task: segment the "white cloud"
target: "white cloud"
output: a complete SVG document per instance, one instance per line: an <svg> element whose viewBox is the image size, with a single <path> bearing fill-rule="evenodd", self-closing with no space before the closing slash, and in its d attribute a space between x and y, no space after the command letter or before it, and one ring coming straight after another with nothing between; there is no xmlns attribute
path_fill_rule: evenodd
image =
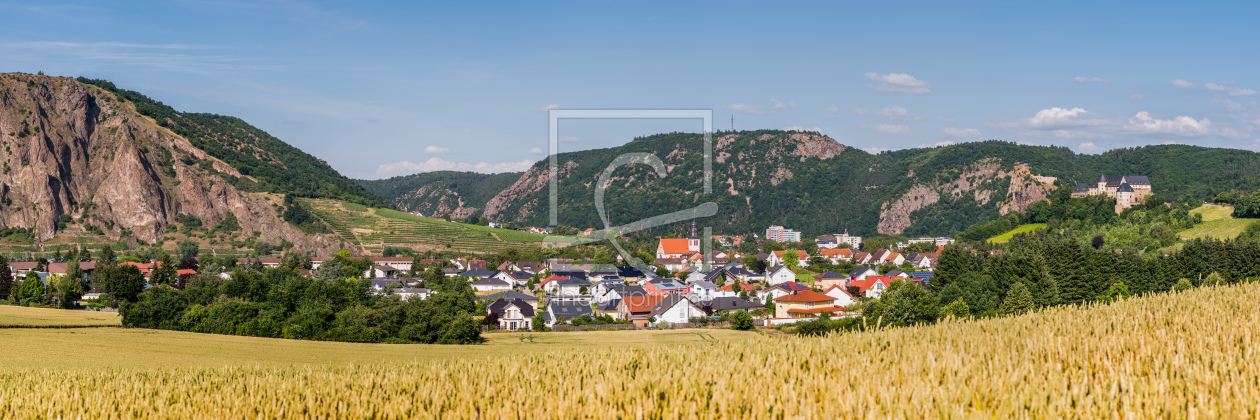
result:
<svg viewBox="0 0 1260 420"><path fill-rule="evenodd" d="M874 147L869 147L867 148L863 148L862 150L868 152L866 153L874 154L878 154L887 151L891 151L895 149L886 148Z"/></svg>
<svg viewBox="0 0 1260 420"><path fill-rule="evenodd" d="M445 160L438 157L434 157L420 163L405 161L379 165L376 174L381 178L425 172L449 170L456 171L487 173L518 172L524 171L533 165L534 161L526 160L518 162L508 162L492 163L482 162L476 163L454 162Z"/></svg>
<svg viewBox="0 0 1260 420"><path fill-rule="evenodd" d="M832 106L828 108L828 111L830 115L835 116L839 114L840 112L838 106Z"/></svg>
<svg viewBox="0 0 1260 420"><path fill-rule="evenodd" d="M946 136L956 138L978 138L981 136L981 132L977 129L967 128L968 129L950 128L942 128L942 133Z"/></svg>
<svg viewBox="0 0 1260 420"><path fill-rule="evenodd" d="M737 103L733 104L724 104L723 107L730 110L741 113L750 114L762 114L763 112L759 107L752 105L745 104L741 103Z"/></svg>
<svg viewBox="0 0 1260 420"><path fill-rule="evenodd" d="M433 145L429 145L424 149L426 153L435 154L443 154L447 153L451 150L446 147L438 147Z"/></svg>
<svg viewBox="0 0 1260 420"><path fill-rule="evenodd" d="M1080 144L1077 148L1078 152L1091 154L1095 154L1099 153L1103 151L1103 149L1094 143L1090 142L1085 142Z"/></svg>
<svg viewBox="0 0 1260 420"><path fill-rule="evenodd" d="M878 114L885 117L893 120L908 121L916 121L923 118L909 113L905 108L898 106L893 106L891 107L882 109Z"/></svg>
<svg viewBox="0 0 1260 420"><path fill-rule="evenodd" d="M1177 79L1170 82L1177 87L1186 88L1193 88L1198 87L1194 84L1181 79Z"/></svg>
<svg viewBox="0 0 1260 420"><path fill-rule="evenodd" d="M1214 83L1208 83L1204 85L1207 90L1221 92L1225 92L1231 96L1252 96L1260 93L1252 89L1246 89L1230 86L1221 85Z"/></svg>
<svg viewBox="0 0 1260 420"><path fill-rule="evenodd" d="M895 135L901 135L910 134L911 130L909 126L907 125L880 124L873 126L867 126L867 128L883 133Z"/></svg>
<svg viewBox="0 0 1260 420"><path fill-rule="evenodd" d="M1119 136L1198 137L1217 134L1211 121L1206 118L1197 120L1188 116L1178 116L1171 119L1158 118L1145 111L1138 112L1132 118L1119 118L1100 114L1080 108L1064 108L1054 107L1040 111L1031 118L1004 123L988 123L992 127L1024 128L1027 135L1043 135L1063 139L1101 139Z"/></svg>
<svg viewBox="0 0 1260 420"><path fill-rule="evenodd" d="M537 109L539 111L547 111L560 109L559 105L555 104L549 104Z"/></svg>
<svg viewBox="0 0 1260 420"><path fill-rule="evenodd" d="M902 94L927 94L931 93L931 86L927 83L905 73L896 73L880 74L872 72L868 72L863 75L868 79L882 83L869 85L867 86L880 92Z"/></svg>
<svg viewBox="0 0 1260 420"><path fill-rule="evenodd" d="M576 137L564 137L558 139L559 144L560 143L572 143L577 142L580 140Z"/></svg>
<svg viewBox="0 0 1260 420"><path fill-rule="evenodd" d="M542 149L537 147L533 148L531 148L528 152L528 153L533 154L542 154L544 153Z"/></svg>
<svg viewBox="0 0 1260 420"><path fill-rule="evenodd" d="M784 131L812 132L821 133L821 128L816 126L808 129L801 126L786 126L781 129Z"/></svg>
<svg viewBox="0 0 1260 420"><path fill-rule="evenodd" d="M1151 117L1147 111L1137 112L1134 117L1129 119L1127 128L1136 132L1150 134L1158 134L1190 137L1205 136L1210 134L1212 130L1212 122L1206 118L1199 120L1186 116L1178 116L1172 119L1160 119Z"/></svg>
<svg viewBox="0 0 1260 420"><path fill-rule="evenodd" d="M748 114L764 114L769 109L771 114L776 110L794 108L798 106L793 102L785 103L776 99L770 99L770 105L766 106L760 106L741 103L729 104L722 105L722 107L736 112Z"/></svg>
<svg viewBox="0 0 1260 420"><path fill-rule="evenodd" d="M1109 80L1096 77L1092 77L1088 78L1083 76L1079 76L1074 78L1075 82L1080 83L1108 83Z"/></svg>

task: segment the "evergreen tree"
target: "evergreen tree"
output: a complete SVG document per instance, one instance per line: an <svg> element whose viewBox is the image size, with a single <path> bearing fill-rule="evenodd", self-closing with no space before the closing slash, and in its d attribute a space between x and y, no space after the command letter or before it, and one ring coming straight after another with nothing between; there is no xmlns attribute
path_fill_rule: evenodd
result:
<svg viewBox="0 0 1260 420"><path fill-rule="evenodd" d="M14 279L12 271L8 267L8 259L2 255L0 255L0 299L8 300L13 294Z"/></svg>
<svg viewBox="0 0 1260 420"><path fill-rule="evenodd" d="M108 265L111 265L115 263L116 257L115 253L109 245L104 245L100 252L100 263Z"/></svg>
<svg viewBox="0 0 1260 420"><path fill-rule="evenodd" d="M1022 283L1016 283L1011 286L1006 298L1001 305L1000 312L1004 315L1020 315L1028 312L1034 309L1036 304L1032 295Z"/></svg>
<svg viewBox="0 0 1260 420"><path fill-rule="evenodd" d="M1213 272L1203 279L1201 284L1204 286L1219 286L1228 284L1224 278L1217 272Z"/></svg>

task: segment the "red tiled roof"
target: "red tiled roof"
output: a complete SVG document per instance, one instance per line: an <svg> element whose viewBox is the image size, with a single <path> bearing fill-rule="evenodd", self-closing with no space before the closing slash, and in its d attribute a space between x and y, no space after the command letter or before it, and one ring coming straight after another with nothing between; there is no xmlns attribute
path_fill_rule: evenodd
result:
<svg viewBox="0 0 1260 420"><path fill-rule="evenodd" d="M687 254L692 252L688 245L688 239L660 239L659 249L665 254Z"/></svg>
<svg viewBox="0 0 1260 420"><path fill-rule="evenodd" d="M741 283L741 291L747 291L756 290L757 286L754 285ZM720 290L725 291L731 291L733 286L732 284L729 284L718 289Z"/></svg>
<svg viewBox="0 0 1260 420"><path fill-rule="evenodd" d="M628 312L634 313L639 312L649 312L662 300L667 297L664 295L634 295L632 296L623 297L622 303L627 307Z"/></svg>
<svg viewBox="0 0 1260 420"><path fill-rule="evenodd" d="M796 250L798 257L798 259L803 260L808 258L808 254L805 251L801 250ZM774 251L774 255L781 259L783 258L783 253L786 251Z"/></svg>
<svg viewBox="0 0 1260 420"><path fill-rule="evenodd" d="M820 307L804 309L794 308L786 310L789 313L808 313L813 314L825 312L842 312L846 311L846 308L839 306L831 306L829 307Z"/></svg>
<svg viewBox="0 0 1260 420"><path fill-rule="evenodd" d="M888 287L890 285L892 277L888 276L869 276L865 279L856 281L849 283L849 285L858 287L860 292L864 293L866 289L873 286L878 282L883 283L884 287Z"/></svg>
<svg viewBox="0 0 1260 420"><path fill-rule="evenodd" d="M820 249L820 253L825 257L830 258L834 258L839 257L844 258L848 258L852 256L852 250L845 248L841 248L829 249L823 248L825 249Z"/></svg>

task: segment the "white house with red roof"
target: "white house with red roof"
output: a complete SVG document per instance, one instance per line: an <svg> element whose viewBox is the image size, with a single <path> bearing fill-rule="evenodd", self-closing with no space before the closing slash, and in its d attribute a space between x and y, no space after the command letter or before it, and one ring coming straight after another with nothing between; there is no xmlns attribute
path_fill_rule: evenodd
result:
<svg viewBox="0 0 1260 420"><path fill-rule="evenodd" d="M767 258L766 263L769 265L783 265L784 252L796 252L798 260L797 266L807 266L808 264L809 255L804 250L788 250L786 251L775 251Z"/></svg>
<svg viewBox="0 0 1260 420"><path fill-rule="evenodd" d="M656 253L656 259L683 258L700 252L700 242L698 238L661 238Z"/></svg>
<svg viewBox="0 0 1260 420"><path fill-rule="evenodd" d="M852 296L846 291L844 287L838 286L831 286L822 293L835 299L835 304L839 306L844 306L846 307L857 302L857 299Z"/></svg>
<svg viewBox="0 0 1260 420"><path fill-rule="evenodd" d="M819 250L820 256L829 260L831 264L838 264L842 261L849 261L853 259L853 253L851 249L845 248L839 248L829 249L823 248Z"/></svg>
<svg viewBox="0 0 1260 420"><path fill-rule="evenodd" d="M838 304L836 299L828 295L810 290L806 290L781 296L774 299L776 309L775 318L811 318L819 316L823 312L837 313L846 311L842 305Z"/></svg>
<svg viewBox="0 0 1260 420"><path fill-rule="evenodd" d="M870 297L879 298L885 289L890 285L893 280L898 278L887 276L869 276L864 279L850 282L848 286L856 286L863 297Z"/></svg>

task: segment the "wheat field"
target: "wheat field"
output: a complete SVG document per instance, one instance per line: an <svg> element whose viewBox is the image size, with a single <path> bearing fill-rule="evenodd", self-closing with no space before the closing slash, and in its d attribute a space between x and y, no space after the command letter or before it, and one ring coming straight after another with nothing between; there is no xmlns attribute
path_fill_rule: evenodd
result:
<svg viewBox="0 0 1260 420"><path fill-rule="evenodd" d="M40 418L273 418L277 417L368 418L1034 418L1063 417L1156 418L1255 418L1260 416L1260 357L1255 350L1260 310L1260 283L1137 298L1110 305L1056 308L1019 317L974 321L948 321L929 326L809 338L751 335L746 339L716 340L625 349L565 350L476 358L387 363L261 367L126 369L25 369L12 367L0 370L0 411L11 417Z"/></svg>

